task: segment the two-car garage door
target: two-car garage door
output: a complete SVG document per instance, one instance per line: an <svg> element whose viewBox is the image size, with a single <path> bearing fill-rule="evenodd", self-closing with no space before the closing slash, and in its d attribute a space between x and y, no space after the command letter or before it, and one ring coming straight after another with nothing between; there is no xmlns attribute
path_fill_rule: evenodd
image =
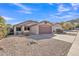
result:
<svg viewBox="0 0 79 59"><path fill-rule="evenodd" d="M46 25L47 24L44 25L40 25L39 28L39 34L51 34L52 32L52 26Z"/></svg>

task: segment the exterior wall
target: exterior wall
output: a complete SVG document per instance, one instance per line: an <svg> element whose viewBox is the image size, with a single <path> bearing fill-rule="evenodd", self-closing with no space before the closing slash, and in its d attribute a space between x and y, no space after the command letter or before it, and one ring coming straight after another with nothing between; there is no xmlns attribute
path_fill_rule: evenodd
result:
<svg viewBox="0 0 79 59"><path fill-rule="evenodd" d="M40 25L50 26L53 27L48 23L41 23L37 25L35 25L30 27L30 31L28 31L32 34L39 34L39 29ZM17 34L26 33L27 31L28 30L24 30L24 26L21 26L21 31L16 31L16 27L18 26L15 26L14 29L14 34L16 35ZM52 32L54 31L52 30L51 28Z"/></svg>
<svg viewBox="0 0 79 59"><path fill-rule="evenodd" d="M37 25L33 26L30 28L30 33L35 34L39 34L39 26Z"/></svg>
<svg viewBox="0 0 79 59"><path fill-rule="evenodd" d="M21 27L21 31L17 31L16 29L18 28L15 26L14 26L14 35L21 34L22 34L23 30L23 27Z"/></svg>
<svg viewBox="0 0 79 59"><path fill-rule="evenodd" d="M16 26L14 26L14 35L16 35Z"/></svg>
<svg viewBox="0 0 79 59"><path fill-rule="evenodd" d="M53 25L52 27L52 34L54 32Z"/></svg>
<svg viewBox="0 0 79 59"><path fill-rule="evenodd" d="M50 25L48 24L50 23L40 23L40 24L33 26L30 28L30 32L33 34L40 34L40 28L39 30L40 25L43 26L48 26L46 27L50 26L51 26L51 31L52 30L52 26ZM50 32L53 33L53 32L54 31ZM44 29L43 28L43 30L44 30ZM50 28L50 27L49 27L49 28Z"/></svg>
<svg viewBox="0 0 79 59"><path fill-rule="evenodd" d="M22 31L16 31L16 33L17 35L22 34Z"/></svg>
<svg viewBox="0 0 79 59"><path fill-rule="evenodd" d="M53 26L52 27L52 31L56 31L56 29L60 29L63 30L63 28L59 25L55 25Z"/></svg>
<svg viewBox="0 0 79 59"><path fill-rule="evenodd" d="M24 33L24 26L22 26L21 29L22 33Z"/></svg>

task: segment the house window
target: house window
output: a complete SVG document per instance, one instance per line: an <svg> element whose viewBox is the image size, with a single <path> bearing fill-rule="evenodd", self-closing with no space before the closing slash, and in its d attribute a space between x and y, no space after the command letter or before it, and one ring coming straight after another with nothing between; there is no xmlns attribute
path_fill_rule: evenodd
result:
<svg viewBox="0 0 79 59"><path fill-rule="evenodd" d="M28 27L27 30L30 30L30 27Z"/></svg>
<svg viewBox="0 0 79 59"><path fill-rule="evenodd" d="M30 27L25 27L24 30L30 30Z"/></svg>
<svg viewBox="0 0 79 59"><path fill-rule="evenodd" d="M27 30L27 27L24 27L24 30Z"/></svg>
<svg viewBox="0 0 79 59"><path fill-rule="evenodd" d="M16 31L21 31L21 29L22 28L18 27L17 26Z"/></svg>

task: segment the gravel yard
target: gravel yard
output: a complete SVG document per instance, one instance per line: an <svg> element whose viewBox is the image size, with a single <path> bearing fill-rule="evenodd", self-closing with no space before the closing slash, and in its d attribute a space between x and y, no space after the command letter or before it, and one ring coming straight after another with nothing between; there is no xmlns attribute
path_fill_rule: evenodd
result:
<svg viewBox="0 0 79 59"><path fill-rule="evenodd" d="M23 37L16 36L12 36L5 38L1 40L0 41L0 48L4 48L1 50L0 51L0 55L3 56L66 56L72 44L72 43L60 40L54 39L52 38L53 36L52 37L48 35L46 37L48 36L47 40L46 38L44 39L42 39L46 36L42 36L44 37L42 38L41 39L39 35L37 38L37 36L27 37L21 36ZM29 44L31 41L32 43L32 41L36 43L30 44ZM35 39L39 39L40 38L40 40L34 40L34 38L32 37L35 37Z"/></svg>

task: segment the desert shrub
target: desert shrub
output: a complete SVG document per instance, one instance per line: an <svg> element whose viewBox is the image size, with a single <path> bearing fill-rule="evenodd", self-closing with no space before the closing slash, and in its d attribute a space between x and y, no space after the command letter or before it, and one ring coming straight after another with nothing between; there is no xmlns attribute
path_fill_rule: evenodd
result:
<svg viewBox="0 0 79 59"><path fill-rule="evenodd" d="M63 30L59 29L56 29L56 33L60 34L63 33Z"/></svg>
<svg viewBox="0 0 79 59"><path fill-rule="evenodd" d="M29 43L31 44L37 44L37 42L33 41L31 42Z"/></svg>
<svg viewBox="0 0 79 59"><path fill-rule="evenodd" d="M7 30L6 29L2 29L1 31L0 29L0 39L6 37L7 35Z"/></svg>
<svg viewBox="0 0 79 59"><path fill-rule="evenodd" d="M39 44L36 42L36 41L30 41L27 45Z"/></svg>
<svg viewBox="0 0 79 59"><path fill-rule="evenodd" d="M79 28L79 24L75 26L77 27L75 28Z"/></svg>
<svg viewBox="0 0 79 59"><path fill-rule="evenodd" d="M7 35L7 26L3 17L0 16L0 39L1 39Z"/></svg>
<svg viewBox="0 0 79 59"><path fill-rule="evenodd" d="M0 33L0 41L4 36L4 34L1 30Z"/></svg>
<svg viewBox="0 0 79 59"><path fill-rule="evenodd" d="M61 24L62 28L65 30L70 30L74 29L75 25L74 23L70 22L64 22L62 23Z"/></svg>
<svg viewBox="0 0 79 59"><path fill-rule="evenodd" d="M0 50L3 50L2 46L1 48L0 46Z"/></svg>

